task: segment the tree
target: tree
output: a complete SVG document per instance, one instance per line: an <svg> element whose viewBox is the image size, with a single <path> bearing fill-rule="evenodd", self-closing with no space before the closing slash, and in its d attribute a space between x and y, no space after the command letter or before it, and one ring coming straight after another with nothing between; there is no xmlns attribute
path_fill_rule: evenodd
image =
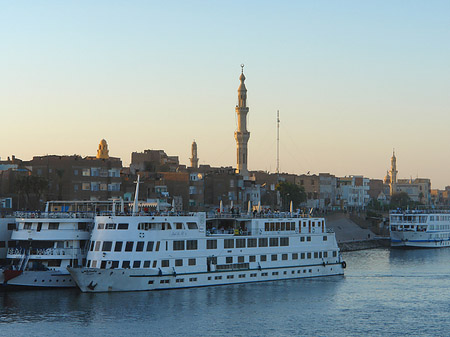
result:
<svg viewBox="0 0 450 337"><path fill-rule="evenodd" d="M410 198L406 192L398 192L400 193L396 193L391 196L390 205L391 209L400 208L405 209L410 207L413 208L415 207L415 204Z"/></svg>
<svg viewBox="0 0 450 337"><path fill-rule="evenodd" d="M303 187L297 185L292 183L286 182L281 182L276 185L276 190L280 192L282 203L282 210L288 211L290 207L290 202L292 201L294 209L299 207L301 203L306 201L306 193Z"/></svg>
<svg viewBox="0 0 450 337"><path fill-rule="evenodd" d="M24 196L25 202L24 209L39 208L40 199L48 184L46 179L42 177L30 175L21 176L15 181L16 187L19 197Z"/></svg>

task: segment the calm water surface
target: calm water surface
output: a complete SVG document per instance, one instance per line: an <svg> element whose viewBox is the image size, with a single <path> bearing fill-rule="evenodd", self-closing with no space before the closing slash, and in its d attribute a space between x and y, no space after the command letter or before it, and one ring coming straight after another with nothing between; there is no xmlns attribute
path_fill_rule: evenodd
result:
<svg viewBox="0 0 450 337"><path fill-rule="evenodd" d="M191 336L304 336L417 335L450 336L450 249L430 250L395 250L381 249L346 253L344 257L347 263L346 275L342 277L297 280L167 291L102 294L84 294L74 290L40 290L0 293L0 336L9 336Z"/></svg>

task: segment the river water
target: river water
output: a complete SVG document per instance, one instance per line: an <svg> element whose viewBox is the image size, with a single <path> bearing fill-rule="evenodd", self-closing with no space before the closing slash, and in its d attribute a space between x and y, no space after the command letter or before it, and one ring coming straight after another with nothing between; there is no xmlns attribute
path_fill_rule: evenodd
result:
<svg viewBox="0 0 450 337"><path fill-rule="evenodd" d="M381 336L420 335L443 336L450 335L450 249L430 250L399 250L378 249L343 253L347 265L346 276L188 289L148 292L97 294L83 294L76 290L39 290L6 292L0 293L0 336L213 336Z"/></svg>

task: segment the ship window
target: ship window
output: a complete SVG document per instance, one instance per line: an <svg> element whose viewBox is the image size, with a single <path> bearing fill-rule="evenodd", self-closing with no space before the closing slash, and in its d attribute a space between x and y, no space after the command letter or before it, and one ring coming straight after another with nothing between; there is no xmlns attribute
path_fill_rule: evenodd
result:
<svg viewBox="0 0 450 337"><path fill-rule="evenodd" d="M247 241L247 245L249 248L256 247L257 247L257 239L255 238L251 238L253 239L248 239Z"/></svg>
<svg viewBox="0 0 450 337"><path fill-rule="evenodd" d="M169 267L169 260L162 260L161 262L161 266L164 267Z"/></svg>
<svg viewBox="0 0 450 337"><path fill-rule="evenodd" d="M305 259L305 253L301 253L301 259Z"/></svg>
<svg viewBox="0 0 450 337"><path fill-rule="evenodd" d="M198 248L198 244L197 240L187 240L186 243L186 249L189 250L197 250Z"/></svg>
<svg viewBox="0 0 450 337"><path fill-rule="evenodd" d="M118 226L118 230L127 230L128 228L128 223L119 223Z"/></svg>
<svg viewBox="0 0 450 337"><path fill-rule="evenodd" d="M287 237L284 237L280 238L280 246L289 246L289 238Z"/></svg>
<svg viewBox="0 0 450 337"><path fill-rule="evenodd" d="M244 261L244 256L239 256L238 259L238 263L243 263Z"/></svg>
<svg viewBox="0 0 450 337"><path fill-rule="evenodd" d="M150 285L151 285L155 282L153 280L149 280L148 283Z"/></svg>
<svg viewBox="0 0 450 337"><path fill-rule="evenodd" d="M311 237L309 235L307 238L308 243L309 242L311 241Z"/></svg>
<svg viewBox="0 0 450 337"><path fill-rule="evenodd" d="M156 247L155 251L159 251L160 245L160 241L157 241Z"/></svg>
<svg viewBox="0 0 450 337"><path fill-rule="evenodd" d="M78 230L86 230L86 223L80 223L82 222L78 223Z"/></svg>
<svg viewBox="0 0 450 337"><path fill-rule="evenodd" d="M157 263L156 259L154 262L153 260L153 266L151 267L156 268L157 264Z"/></svg>
<svg viewBox="0 0 450 337"><path fill-rule="evenodd" d="M175 223L177 231L178 230L182 230L183 228L183 223Z"/></svg>
<svg viewBox="0 0 450 337"><path fill-rule="evenodd" d="M98 223L97 228L98 229L104 229L104 225L105 227L104 223Z"/></svg>
<svg viewBox="0 0 450 337"><path fill-rule="evenodd" d="M215 280L221 280L222 278L222 276L215 276Z"/></svg>
<svg viewBox="0 0 450 337"><path fill-rule="evenodd" d="M323 241L327 241L327 236L323 236Z"/></svg>
<svg viewBox="0 0 450 337"><path fill-rule="evenodd" d="M310 259L311 257L311 253L309 253L311 252L307 253L307 258Z"/></svg>
<svg viewBox="0 0 450 337"><path fill-rule="evenodd" d="M266 222L265 225L265 231L269 231L270 229L270 224Z"/></svg>
<svg viewBox="0 0 450 337"><path fill-rule="evenodd" d="M123 261L122 264L122 268L127 269L125 268L130 268L130 261Z"/></svg>
<svg viewBox="0 0 450 337"><path fill-rule="evenodd" d="M126 243L125 250L126 252L130 252L133 251L134 242L132 241L127 241Z"/></svg>
<svg viewBox="0 0 450 337"><path fill-rule="evenodd" d="M114 269L119 267L119 261L112 261L111 264L111 269Z"/></svg>
<svg viewBox="0 0 450 337"><path fill-rule="evenodd" d="M153 251L154 242L153 241L149 241L147 242L147 246L146 250L147 252L152 251Z"/></svg>
<svg viewBox="0 0 450 337"><path fill-rule="evenodd" d="M225 249L234 248L234 239L225 239L224 242L224 247Z"/></svg>
<svg viewBox="0 0 450 337"><path fill-rule="evenodd" d="M260 261L263 262L267 261L267 256L265 255L261 255L260 257Z"/></svg>
<svg viewBox="0 0 450 337"><path fill-rule="evenodd" d="M105 225L105 229L111 229L115 230L116 228L116 224L114 223L108 223Z"/></svg>
<svg viewBox="0 0 450 337"><path fill-rule="evenodd" d="M226 257L226 263L229 264L233 263L233 257L229 256L230 257Z"/></svg>
<svg viewBox="0 0 450 337"><path fill-rule="evenodd" d="M288 260L288 254L282 254L282 260Z"/></svg>
<svg viewBox="0 0 450 337"><path fill-rule="evenodd" d="M92 260L91 266L92 268L96 268L97 264L97 261L96 260Z"/></svg>
<svg viewBox="0 0 450 337"><path fill-rule="evenodd" d="M0 241L0 248L5 248L6 246L6 242L4 241Z"/></svg>
<svg viewBox="0 0 450 337"><path fill-rule="evenodd" d="M118 241L115 243L115 247L114 251L116 252L120 252L122 249L123 243L122 241Z"/></svg>
<svg viewBox="0 0 450 337"><path fill-rule="evenodd" d="M236 242L236 248L245 248L246 239L237 239Z"/></svg>
<svg viewBox="0 0 450 337"><path fill-rule="evenodd" d="M197 278L190 278L189 280L190 282L194 282L197 281Z"/></svg>
<svg viewBox="0 0 450 337"><path fill-rule="evenodd" d="M48 229L51 230L58 230L59 228L59 223L49 223Z"/></svg>
<svg viewBox="0 0 450 337"><path fill-rule="evenodd" d="M266 271L265 273L261 273L261 276L268 276L268 274Z"/></svg>
<svg viewBox="0 0 450 337"><path fill-rule="evenodd" d="M272 254L271 257L271 261L277 261L277 254Z"/></svg>
<svg viewBox="0 0 450 337"><path fill-rule="evenodd" d="M281 222L281 231L285 231L286 229L286 223L285 222Z"/></svg>
<svg viewBox="0 0 450 337"><path fill-rule="evenodd" d="M270 223L270 231L274 231L275 229L275 223Z"/></svg>
<svg viewBox="0 0 450 337"><path fill-rule="evenodd" d="M244 274L239 274L239 278L244 278L247 276Z"/></svg>
<svg viewBox="0 0 450 337"><path fill-rule="evenodd" d="M318 252L314 252L314 258L318 258Z"/></svg>
<svg viewBox="0 0 450 337"><path fill-rule="evenodd" d="M181 240L177 241L173 241L173 250L176 251L184 250L185 249L185 245L184 240Z"/></svg>
<svg viewBox="0 0 450 337"><path fill-rule="evenodd" d="M249 256L249 262L256 262L256 256Z"/></svg>
<svg viewBox="0 0 450 337"><path fill-rule="evenodd" d="M134 261L133 264L133 268L140 268L141 261Z"/></svg>
<svg viewBox="0 0 450 337"><path fill-rule="evenodd" d="M103 242L102 251L107 252L111 251L112 247L112 241L105 241Z"/></svg>
<svg viewBox="0 0 450 337"><path fill-rule="evenodd" d="M96 241L95 247L95 251L99 251L100 249L100 247L101 241Z"/></svg>
<svg viewBox="0 0 450 337"><path fill-rule="evenodd" d="M188 228L191 230L198 229L198 227L197 223L193 222L187 222Z"/></svg>
<svg viewBox="0 0 450 337"><path fill-rule="evenodd" d="M233 279L234 277L234 275L227 275L227 279Z"/></svg>
<svg viewBox="0 0 450 337"><path fill-rule="evenodd" d="M272 275L278 275L278 272L272 272Z"/></svg>
<svg viewBox="0 0 450 337"><path fill-rule="evenodd" d="M61 265L61 259L57 259L53 260L48 260L48 267L60 267Z"/></svg>
<svg viewBox="0 0 450 337"><path fill-rule="evenodd" d="M217 249L217 240L207 240L207 249Z"/></svg>
<svg viewBox="0 0 450 337"><path fill-rule="evenodd" d="M319 252L319 258L322 258L322 252Z"/></svg>
<svg viewBox="0 0 450 337"><path fill-rule="evenodd" d="M188 259L188 265L191 266L195 266L196 264L196 259L194 258L190 258L192 259Z"/></svg>
<svg viewBox="0 0 450 337"><path fill-rule="evenodd" d="M108 261L101 261L100 269L106 269L106 262Z"/></svg>
<svg viewBox="0 0 450 337"><path fill-rule="evenodd" d="M328 252L323 252L323 257L326 258L328 257Z"/></svg>
<svg viewBox="0 0 450 337"><path fill-rule="evenodd" d="M266 238L259 238L259 247L267 247L268 245L268 239Z"/></svg>
<svg viewBox="0 0 450 337"><path fill-rule="evenodd" d="M149 260L145 261L144 260L143 268L149 268L151 263L151 261L147 261Z"/></svg>
<svg viewBox="0 0 450 337"><path fill-rule="evenodd" d="M181 259L176 259L175 262L175 266L183 266L183 260Z"/></svg>
<svg viewBox="0 0 450 337"><path fill-rule="evenodd" d="M292 259L295 260L299 259L298 258L298 253L293 253L292 255Z"/></svg>
<svg viewBox="0 0 450 337"><path fill-rule="evenodd" d="M336 257L337 256L337 252L335 251L333 251L333 257Z"/></svg>
<svg viewBox="0 0 450 337"><path fill-rule="evenodd" d="M138 241L136 247L136 251L138 252L142 252L144 247L144 241Z"/></svg>
<svg viewBox="0 0 450 337"><path fill-rule="evenodd" d="M251 275L250 273L250 277L255 277L258 275L256 273L252 273Z"/></svg>
<svg viewBox="0 0 450 337"><path fill-rule="evenodd" d="M8 230L15 230L16 228L16 224L14 223L9 223L8 226Z"/></svg>
<svg viewBox="0 0 450 337"><path fill-rule="evenodd" d="M273 247L274 247L279 245L278 240L278 238L270 238L270 246Z"/></svg>
<svg viewBox="0 0 450 337"><path fill-rule="evenodd" d="M93 251L95 243L95 241L91 241L90 250L91 251Z"/></svg>

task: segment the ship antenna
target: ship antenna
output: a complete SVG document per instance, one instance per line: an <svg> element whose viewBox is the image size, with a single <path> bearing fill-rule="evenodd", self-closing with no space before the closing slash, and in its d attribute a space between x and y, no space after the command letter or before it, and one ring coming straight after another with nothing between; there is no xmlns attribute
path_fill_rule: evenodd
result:
<svg viewBox="0 0 450 337"><path fill-rule="evenodd" d="M279 110L277 110L277 165L276 170L277 176L277 180L279 180L279 126L280 122L279 115Z"/></svg>
<svg viewBox="0 0 450 337"><path fill-rule="evenodd" d="M138 207L139 188L140 180L140 176L138 175L136 183L135 197L133 205L133 211L132 215L134 216L136 214Z"/></svg>

